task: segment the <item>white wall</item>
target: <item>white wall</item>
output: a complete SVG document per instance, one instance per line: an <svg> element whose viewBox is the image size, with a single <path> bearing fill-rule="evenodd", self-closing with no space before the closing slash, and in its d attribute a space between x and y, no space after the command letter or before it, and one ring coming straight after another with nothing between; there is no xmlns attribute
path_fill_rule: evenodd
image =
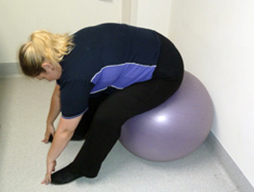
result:
<svg viewBox="0 0 254 192"><path fill-rule="evenodd" d="M0 51L0 63L17 62L16 55L17 57L17 51L20 45L26 41L31 32L40 29L46 29L55 32L63 33L68 32L72 33L86 26L92 25L105 22L121 22L122 0L35 0L0 0L0 40L1 44Z"/></svg>
<svg viewBox="0 0 254 192"><path fill-rule="evenodd" d="M168 36L169 30L171 3L172 0L158 0L160 1L152 0L129 0L133 2L132 3L131 24L134 25L141 27L150 28L155 30L166 36Z"/></svg>
<svg viewBox="0 0 254 192"><path fill-rule="evenodd" d="M253 111L254 103L254 37L254 0L205 0L172 0L172 7L170 25L169 36L175 43L183 55L187 70L191 72L195 75L204 83L211 95L214 103L216 116L215 122L212 130L215 135L252 184L254 186L254 109Z"/></svg>

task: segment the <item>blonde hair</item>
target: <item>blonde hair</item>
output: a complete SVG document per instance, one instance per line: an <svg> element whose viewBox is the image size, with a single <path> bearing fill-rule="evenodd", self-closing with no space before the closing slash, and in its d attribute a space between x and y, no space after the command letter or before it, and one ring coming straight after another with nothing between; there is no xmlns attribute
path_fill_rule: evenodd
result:
<svg viewBox="0 0 254 192"><path fill-rule="evenodd" d="M63 57L71 52L74 47L73 40L73 36L69 36L68 34L53 34L47 31L43 30L33 32L30 37L28 42L21 46L19 53L19 60L21 68L24 74L31 77L34 77L45 71L41 66L43 62L49 62L57 68L61 68L59 64Z"/></svg>

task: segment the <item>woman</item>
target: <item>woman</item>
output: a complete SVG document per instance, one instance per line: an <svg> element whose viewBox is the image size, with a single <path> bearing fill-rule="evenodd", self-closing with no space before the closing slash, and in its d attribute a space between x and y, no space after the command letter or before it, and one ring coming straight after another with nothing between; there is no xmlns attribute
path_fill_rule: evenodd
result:
<svg viewBox="0 0 254 192"><path fill-rule="evenodd" d="M47 156L47 173L42 183L65 184L83 176L91 178L96 177L105 158L120 137L121 127L125 121L134 116L152 109L159 105L175 93L182 81L184 68L181 56L173 44L166 38L154 31L121 24L103 24L96 26L84 28L71 36L55 34L45 31L37 31L32 34L29 41L20 48L19 57L21 67L24 74L39 79L56 80L56 86L51 101L51 105L47 120L47 127L43 141L47 143L52 134L53 140ZM85 142L73 162L63 169L52 174L56 165L56 160L71 139L78 140L85 138ZM53 123L61 111L62 115L56 132Z"/></svg>

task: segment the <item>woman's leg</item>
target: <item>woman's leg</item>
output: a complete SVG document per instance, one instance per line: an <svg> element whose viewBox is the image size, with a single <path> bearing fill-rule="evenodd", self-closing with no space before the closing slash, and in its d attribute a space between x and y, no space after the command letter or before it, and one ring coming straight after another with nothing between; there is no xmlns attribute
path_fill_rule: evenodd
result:
<svg viewBox="0 0 254 192"><path fill-rule="evenodd" d="M99 106L108 96L107 94L102 93L95 97L90 97L89 100L88 109L84 114L76 129L73 137L77 138L84 139L88 136L90 125L92 121L94 115L96 111Z"/></svg>
<svg viewBox="0 0 254 192"><path fill-rule="evenodd" d="M93 117L98 107L108 96L108 94L102 93L101 93L94 97L90 97L89 100L88 109L84 114L76 129L75 130L74 134L71 139L73 141L78 141L83 140L87 137L89 130L90 125ZM51 134L50 137L48 141L51 142L53 141L53 137Z"/></svg>
<svg viewBox="0 0 254 192"><path fill-rule="evenodd" d="M73 162L68 166L52 175L52 183L62 184L67 183L81 176L92 177L96 177L100 169L102 163L119 138L121 131L121 127L129 118L152 109L161 104L172 95L173 95L180 85L182 80L182 74L175 79L154 79L133 85L115 93L105 99L98 108L92 120L90 127L90 132L84 144Z"/></svg>

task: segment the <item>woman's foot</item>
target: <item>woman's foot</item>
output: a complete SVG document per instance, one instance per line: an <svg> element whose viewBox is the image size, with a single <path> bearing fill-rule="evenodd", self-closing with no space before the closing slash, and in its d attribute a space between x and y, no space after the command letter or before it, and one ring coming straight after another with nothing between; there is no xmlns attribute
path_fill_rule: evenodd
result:
<svg viewBox="0 0 254 192"><path fill-rule="evenodd" d="M65 184L69 183L83 176L79 173L74 173L71 169L69 164L68 166L56 172L51 175L51 183L54 184L58 185Z"/></svg>

